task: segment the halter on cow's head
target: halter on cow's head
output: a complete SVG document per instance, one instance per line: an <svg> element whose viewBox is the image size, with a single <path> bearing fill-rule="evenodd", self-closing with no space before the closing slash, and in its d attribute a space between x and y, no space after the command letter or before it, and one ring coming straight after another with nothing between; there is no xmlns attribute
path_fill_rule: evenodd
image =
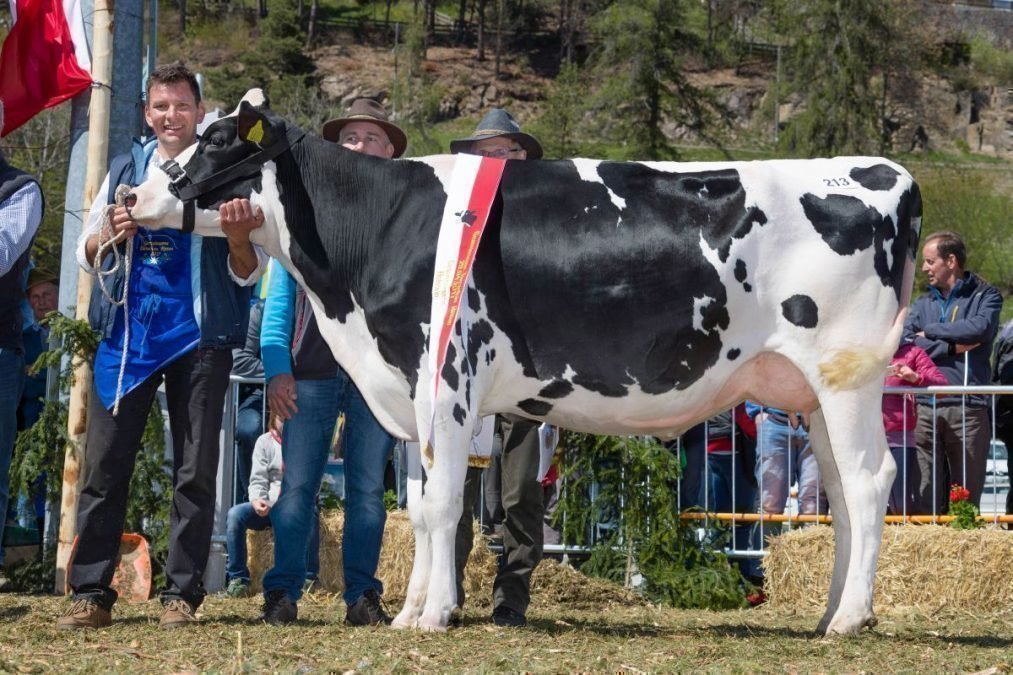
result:
<svg viewBox="0 0 1013 675"><path fill-rule="evenodd" d="M256 206L261 206L267 222L271 220L265 192L276 191L273 180L265 180L265 173L274 173L272 161L301 139L305 133L272 114L260 89L253 89L248 92L233 113L216 121L206 129L198 142L161 166L162 172L152 172L142 185L134 188L128 201L133 218L148 228L169 227L208 236L222 236L217 208L223 203L234 198L248 198ZM254 233L254 241L264 238Z"/></svg>

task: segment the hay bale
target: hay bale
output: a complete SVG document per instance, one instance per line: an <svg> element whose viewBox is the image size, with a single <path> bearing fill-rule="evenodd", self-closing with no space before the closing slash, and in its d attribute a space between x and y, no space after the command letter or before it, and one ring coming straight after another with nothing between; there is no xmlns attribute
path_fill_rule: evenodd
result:
<svg viewBox="0 0 1013 675"><path fill-rule="evenodd" d="M405 597L414 555L414 533L407 512L403 511L388 512L377 575L384 585L384 597L389 602L401 602ZM344 515L342 511L329 510L321 512L320 525L320 580L324 591L340 594L344 590L341 542ZM475 524L475 545L465 570L465 590L468 597L477 600L489 595L496 567L496 559L486 546L479 545L484 539ZM273 532L269 530L248 532L249 567L251 574L251 588L260 593L263 574L273 566Z"/></svg>
<svg viewBox="0 0 1013 675"><path fill-rule="evenodd" d="M1013 534L995 529L962 530L936 525L919 526L888 526L884 529L873 600L877 610L912 608L934 613L942 609L971 611L977 614L1009 612L1013 589ZM834 539L831 526L819 526L793 531L771 539L764 565L766 573L765 589L771 607L823 607L826 603L833 566Z"/></svg>
<svg viewBox="0 0 1013 675"><path fill-rule="evenodd" d="M626 606L647 606L647 601L635 592L616 583L599 578L586 576L569 565L551 559L542 561L532 575L531 587L533 600L547 604L559 605L575 609L601 609L614 604Z"/></svg>

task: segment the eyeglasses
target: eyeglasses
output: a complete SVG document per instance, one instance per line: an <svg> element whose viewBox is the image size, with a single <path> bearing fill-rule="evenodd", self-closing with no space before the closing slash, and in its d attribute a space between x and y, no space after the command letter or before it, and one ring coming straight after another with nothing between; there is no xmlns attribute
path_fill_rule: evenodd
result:
<svg viewBox="0 0 1013 675"><path fill-rule="evenodd" d="M522 151L522 148L515 148L511 149L501 148L500 149L480 151L476 153L482 156L491 158L504 159L508 158L511 155Z"/></svg>

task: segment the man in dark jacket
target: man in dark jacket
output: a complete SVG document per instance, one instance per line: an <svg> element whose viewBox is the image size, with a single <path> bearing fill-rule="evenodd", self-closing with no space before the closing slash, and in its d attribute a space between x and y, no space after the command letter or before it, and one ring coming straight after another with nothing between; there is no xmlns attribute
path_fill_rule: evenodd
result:
<svg viewBox="0 0 1013 675"><path fill-rule="evenodd" d="M944 231L929 235L923 247L923 271L928 275L929 287L912 305L905 327L904 342L911 341L926 351L951 385L988 385L991 379L989 359L992 342L997 332L1003 300L999 292L980 277L966 270L966 247L958 234ZM959 483L970 492L972 502L978 504L982 493L991 434L988 398L981 396L940 396L933 407L932 397L919 397L916 437L917 462L914 513L926 514L947 512L949 485Z"/></svg>
<svg viewBox="0 0 1013 675"><path fill-rule="evenodd" d="M135 185L195 142L197 127L204 115L196 77L180 63L157 68L149 78L144 113L156 140L115 159L78 242L78 261L86 271L107 270L106 291L93 295L91 317L102 338L94 360L94 389L89 400L83 484L78 507L78 538L68 579L74 593L72 606L56 621L60 629L98 628L109 625L116 592L110 587L124 524L129 483L147 417L158 388L164 382L173 445L173 493L161 627L169 628L194 624L196 610L205 596L202 580L209 554L214 512L220 431L233 349L245 340L252 285L262 271L266 256L249 242L249 232L263 221L263 214L253 214L247 201L234 200L219 207L225 239L205 238L171 229L151 230L138 227L125 207L116 208L106 223L102 216L104 204L112 203L116 184ZM124 258L116 266L112 255L98 255L103 242L119 246ZM126 299L127 312L113 300ZM127 271L127 251L132 257Z"/></svg>
<svg viewBox="0 0 1013 675"><path fill-rule="evenodd" d="M9 497L9 473L16 433L17 413L25 375L22 305L24 297L24 285L32 244L42 220L43 198L37 181L26 173L9 165L0 151L0 541L2 541ZM0 100L0 129L3 123L3 104ZM0 546L0 563L4 557ZM0 574L0 586L4 580Z"/></svg>

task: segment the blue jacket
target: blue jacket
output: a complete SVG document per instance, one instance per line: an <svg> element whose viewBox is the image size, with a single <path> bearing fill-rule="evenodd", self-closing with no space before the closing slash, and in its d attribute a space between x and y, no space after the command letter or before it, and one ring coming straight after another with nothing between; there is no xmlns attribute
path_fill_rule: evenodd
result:
<svg viewBox="0 0 1013 675"><path fill-rule="evenodd" d="M252 287L240 287L230 276L228 268L228 241L222 237L203 237L192 233L191 260L194 264L191 273L194 296L194 315L200 330L199 348L206 349L231 348L243 346L246 338ZM130 151L112 159L109 172L109 191L104 204L95 203L91 208L99 208L114 201L114 192L117 185L124 184L135 186L141 183L156 144L154 139L142 144L136 138ZM88 319L103 340L110 337L119 308L108 302L97 283L93 287ZM122 297L124 277L122 267L108 283L112 297ZM102 270L112 269L113 257L108 255L101 263ZM214 311L204 311L213 307Z"/></svg>
<svg viewBox="0 0 1013 675"><path fill-rule="evenodd" d="M262 322L261 339L261 350L265 379L268 383L277 374L291 374L296 380L321 380L338 376L340 369L330 349L320 334L315 318L307 305L307 301L293 277L274 259L269 264L267 293Z"/></svg>
<svg viewBox="0 0 1013 675"><path fill-rule="evenodd" d="M948 297L944 298L938 290L931 286L911 306L904 329L904 341L913 343L927 352L937 367L952 385L971 385L989 385L991 378L990 356L993 341L999 328L999 320L1003 299L998 290L973 273L965 272L964 278L958 281ZM966 401L969 406L984 407L990 403L985 396L969 396ZM939 397L938 405L960 404L961 397ZM954 350L957 344L979 344L964 354L956 354ZM921 403L931 404L931 397L918 397ZM924 337L915 335L924 331Z"/></svg>

